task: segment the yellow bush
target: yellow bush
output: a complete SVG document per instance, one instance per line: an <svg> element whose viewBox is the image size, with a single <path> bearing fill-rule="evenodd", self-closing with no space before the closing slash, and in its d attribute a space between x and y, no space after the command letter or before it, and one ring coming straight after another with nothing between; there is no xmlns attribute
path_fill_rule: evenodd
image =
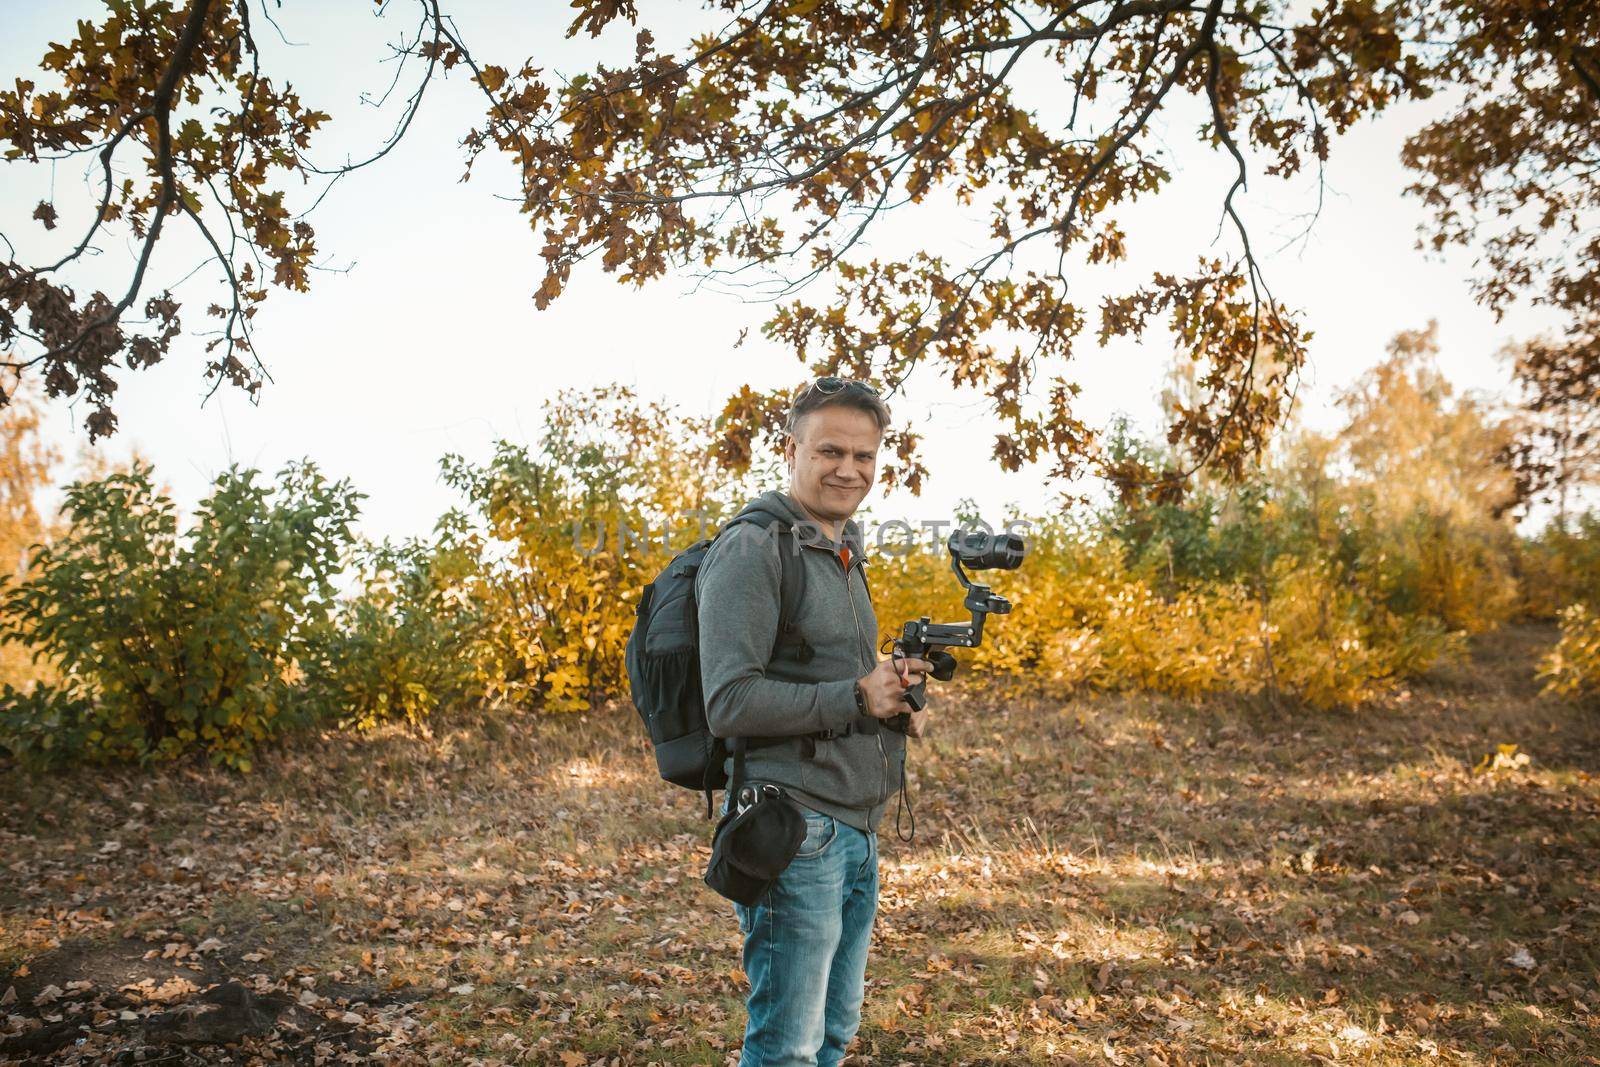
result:
<svg viewBox="0 0 1600 1067"><path fill-rule="evenodd" d="M1069 691L1083 685L1103 689L1147 688L1189 698L1216 692L1253 692L1262 687L1258 608L1238 591L1182 593L1169 603L1144 581L1127 575L1117 544L1059 523L1039 522L1029 528L1029 555L1021 570L996 573L991 584L1014 603L1011 614L990 619L980 648L955 651L963 670L1001 678L1021 688ZM884 639L896 636L901 623L925 614L937 621L963 621L960 590L949 572L947 556L920 551L904 557L876 557L873 573L875 604Z"/></svg>
<svg viewBox="0 0 1600 1067"><path fill-rule="evenodd" d="M1333 583L1326 563L1303 564L1284 558L1275 572L1268 634L1272 652L1269 669L1277 685L1319 708L1360 704L1378 693L1391 668L1378 649L1374 648L1361 624L1360 607L1353 596Z"/></svg>
<svg viewBox="0 0 1600 1067"><path fill-rule="evenodd" d="M1167 601L1140 580L1105 589L1100 605L1088 604L1091 623L1098 627L1100 667L1089 679L1097 687L1110 689L1137 688L1190 699L1223 691L1252 692L1261 686L1259 674L1253 670L1255 618L1251 606L1214 593L1181 592Z"/></svg>
<svg viewBox="0 0 1600 1067"><path fill-rule="evenodd" d="M1578 520L1574 531L1563 531L1552 526L1536 538L1522 543L1515 555L1521 595L1520 612L1527 617L1542 620L1558 620L1567 606L1580 602L1592 602L1600 593L1600 516L1586 514Z"/></svg>
<svg viewBox="0 0 1600 1067"><path fill-rule="evenodd" d="M452 467L446 477L469 493L479 515L461 543L479 562L467 588L484 621L479 638L480 687L488 699L540 705L554 711L586 710L625 681L623 649L632 624L638 592L669 558L657 544L618 544L618 528L642 529L639 513L618 504L583 506L555 473L532 462L526 449L503 442L487 468Z"/></svg>
<svg viewBox="0 0 1600 1067"><path fill-rule="evenodd" d="M563 393L546 406L540 439L533 448L501 441L492 460L479 468L454 455L444 458L445 481L468 496L470 513L453 512L440 524L453 530L476 567L467 587L484 619L478 653L484 696L561 711L580 711L627 690L624 650L641 589L700 532L701 515L709 532L732 505L754 495L751 484L773 475L771 462L757 463L743 479L722 474L709 461L714 434L709 420L682 417L659 404L641 404L628 388L614 387Z"/></svg>
<svg viewBox="0 0 1600 1067"><path fill-rule="evenodd" d="M1557 644L1542 658L1536 677L1546 680L1543 693L1567 694L1584 691L1591 691L1600 686L1600 617L1582 603L1570 606L1561 613L1561 636Z"/></svg>
<svg viewBox="0 0 1600 1067"><path fill-rule="evenodd" d="M1164 597L1145 578L1129 575L1116 542L1057 522L1031 525L1027 561L1017 572L995 572L992 584L1014 602L1011 614L990 619L981 648L955 651L962 670L982 674L1019 689L1064 692L1085 686L1103 690L1148 690L1188 699L1220 694L1252 695L1273 688L1319 708L1358 705L1381 693L1396 677L1423 670L1440 656L1459 648L1459 638L1427 619L1402 619L1370 604L1327 563L1280 558L1272 568L1264 597L1234 583L1188 588ZM884 640L895 637L902 622L927 614L936 621L963 621L960 590L949 572L948 557L923 547L909 555L878 554L872 563L875 604Z"/></svg>

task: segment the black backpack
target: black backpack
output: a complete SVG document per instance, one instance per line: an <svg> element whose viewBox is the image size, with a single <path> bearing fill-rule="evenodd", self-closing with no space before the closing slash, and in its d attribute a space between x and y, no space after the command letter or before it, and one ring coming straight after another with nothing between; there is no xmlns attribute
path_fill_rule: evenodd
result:
<svg viewBox="0 0 1600 1067"><path fill-rule="evenodd" d="M730 753L742 758L743 749L781 742L786 738L739 738L729 741L712 736L707 723L700 669L695 579L715 538L737 524L752 524L795 543L781 546L781 595L778 633L771 659L787 654L802 663L810 660L814 652L792 621L804 592L804 568L799 553L799 534L790 518L751 504L718 530L712 538L699 540L675 556L658 577L641 591L634 628L627 641L625 659L633 702L647 729L662 779L706 794L708 818L712 815L712 793L729 785L723 762Z"/></svg>

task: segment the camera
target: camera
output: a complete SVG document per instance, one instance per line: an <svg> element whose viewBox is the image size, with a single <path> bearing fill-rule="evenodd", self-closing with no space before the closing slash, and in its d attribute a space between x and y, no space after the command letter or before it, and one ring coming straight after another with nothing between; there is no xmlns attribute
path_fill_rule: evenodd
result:
<svg viewBox="0 0 1600 1067"><path fill-rule="evenodd" d="M970 621L957 623L933 623L927 615L903 625L901 636L893 640L892 658L913 657L923 659L932 664L931 676L942 681L951 680L957 665L955 657L943 649L955 647L976 647L981 643L985 621L989 614L1009 614L1013 605L1004 597L993 593L988 585L972 582L966 570L1014 570L1021 566L1026 552L1026 544L1021 536L1009 533L997 534L958 529L947 541L953 571L967 592L963 605L971 614ZM921 710L926 704L925 680L906 690L903 698L914 710ZM909 713L902 713L885 722L892 728L904 731L909 721Z"/></svg>

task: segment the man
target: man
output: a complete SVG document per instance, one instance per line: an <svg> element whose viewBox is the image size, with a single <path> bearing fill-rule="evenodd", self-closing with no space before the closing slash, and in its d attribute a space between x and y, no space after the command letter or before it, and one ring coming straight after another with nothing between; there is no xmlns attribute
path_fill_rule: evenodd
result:
<svg viewBox="0 0 1600 1067"><path fill-rule="evenodd" d="M908 709L903 689L920 681L931 666L919 659L878 659L877 623L862 571L860 526L850 519L875 481L877 456L890 413L874 389L861 382L826 376L811 384L796 398L786 422L789 491L764 493L758 500L811 532L799 550L806 589L793 617L812 654L773 658L780 610L781 552L794 550L793 544L753 525L734 526L717 538L696 580L702 675L709 728L717 737L792 738L749 750L746 781L781 785L804 810L806 837L792 863L755 906L733 905L744 937L743 966L751 985L741 1067L838 1064L859 1026L867 952L878 898L877 828L891 797L903 786L906 736L921 737L928 711L913 713L904 735L882 724Z"/></svg>

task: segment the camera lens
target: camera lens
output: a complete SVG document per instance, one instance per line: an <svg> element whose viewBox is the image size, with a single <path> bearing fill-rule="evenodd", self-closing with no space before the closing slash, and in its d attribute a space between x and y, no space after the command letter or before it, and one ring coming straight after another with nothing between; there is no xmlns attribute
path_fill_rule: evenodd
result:
<svg viewBox="0 0 1600 1067"><path fill-rule="evenodd" d="M1025 552L1025 543L1021 536L1013 534L991 534L980 531L958 531L949 538L949 547L963 565L971 569L1015 569L1021 565Z"/></svg>

